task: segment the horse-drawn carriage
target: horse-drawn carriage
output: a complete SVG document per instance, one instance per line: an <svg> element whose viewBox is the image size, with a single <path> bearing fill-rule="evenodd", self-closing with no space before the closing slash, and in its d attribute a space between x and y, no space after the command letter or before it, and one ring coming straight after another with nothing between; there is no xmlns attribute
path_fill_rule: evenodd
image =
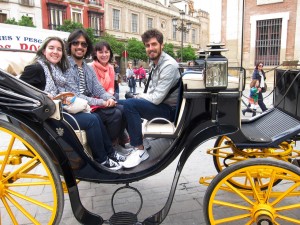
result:
<svg viewBox="0 0 300 225"><path fill-rule="evenodd" d="M224 58L214 55L205 61L205 71L187 71L182 78L181 92L178 98L177 114L174 122L166 121L159 123L155 120L146 123L144 129L144 137L152 137L150 154L150 158L135 168L111 171L98 164L82 143L81 137L64 119L60 101L53 101L47 97L47 94L21 81L0 69L0 138L0 171L1 219L2 223L19 224L19 218L33 224L60 224L64 205L64 191L68 193L74 215L81 224L160 224L166 217L170 209L180 175L186 162L195 149L208 139L219 137L214 148L207 151L212 155L218 174L210 183L203 202L204 216L207 224L300 224L299 208L300 169L290 162L297 160L299 152L293 149L293 142L297 139L300 128L300 91L299 70L276 70L275 76L276 88L274 94L274 108L249 120L241 121L241 94L245 86L244 71L239 68L232 69L230 73L237 76L228 76L227 62ZM154 175L163 170L180 155L167 201L161 210L142 221L138 221L137 215L130 212L117 212L107 219L86 210L81 202L77 185L77 181L87 181L99 183L124 184L124 188L130 188L140 193L137 189L133 188L130 184ZM115 195L120 189L112 195L112 203ZM206 179L201 179L201 183L206 183Z"/></svg>

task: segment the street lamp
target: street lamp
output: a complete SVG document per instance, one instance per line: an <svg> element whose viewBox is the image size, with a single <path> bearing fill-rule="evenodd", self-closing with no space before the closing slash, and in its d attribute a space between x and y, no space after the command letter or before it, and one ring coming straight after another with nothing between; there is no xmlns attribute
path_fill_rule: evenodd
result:
<svg viewBox="0 0 300 225"><path fill-rule="evenodd" d="M173 26L175 26L175 29L179 31L181 31L181 63L183 60L183 37L184 33L188 33L191 27L191 22L187 21L185 25L184 22L185 13L182 9L180 12L181 19L181 23L178 27L177 24L178 17L177 19L176 17L172 19Z"/></svg>

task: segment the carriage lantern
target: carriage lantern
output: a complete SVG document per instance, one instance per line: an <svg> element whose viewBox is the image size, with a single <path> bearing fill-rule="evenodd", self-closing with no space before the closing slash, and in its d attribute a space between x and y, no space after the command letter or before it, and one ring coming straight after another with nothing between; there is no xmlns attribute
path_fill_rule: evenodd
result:
<svg viewBox="0 0 300 225"><path fill-rule="evenodd" d="M219 90L226 89L228 84L228 62L227 58L221 55L222 50L223 51L227 51L227 49L221 48L225 45L224 44L218 43L219 44L214 43L206 46L211 48L205 51L209 54L207 54L204 76L205 84L206 89L213 90Z"/></svg>

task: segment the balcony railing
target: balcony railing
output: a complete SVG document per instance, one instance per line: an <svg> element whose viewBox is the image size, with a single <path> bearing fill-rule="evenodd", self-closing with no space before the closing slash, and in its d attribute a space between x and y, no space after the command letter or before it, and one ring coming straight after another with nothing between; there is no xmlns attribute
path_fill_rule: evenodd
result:
<svg viewBox="0 0 300 225"><path fill-rule="evenodd" d="M19 0L19 4L21 5L33 7L34 5L34 0Z"/></svg>
<svg viewBox="0 0 300 225"><path fill-rule="evenodd" d="M100 0L89 0L89 4L91 5L102 6Z"/></svg>

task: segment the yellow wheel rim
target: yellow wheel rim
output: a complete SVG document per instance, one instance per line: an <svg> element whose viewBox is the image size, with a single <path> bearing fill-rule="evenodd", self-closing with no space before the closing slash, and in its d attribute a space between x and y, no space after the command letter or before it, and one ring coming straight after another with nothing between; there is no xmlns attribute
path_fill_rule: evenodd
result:
<svg viewBox="0 0 300 225"><path fill-rule="evenodd" d="M288 162L292 160L291 159L299 156L299 152L293 149L292 145L286 142L281 143L278 148L254 149L249 148L247 149L240 149L236 148L234 144L230 138L226 136L223 136L218 139L218 141L213 149L208 150L208 153L213 155L213 159L216 170L219 172L223 171L226 168L236 163L246 160L254 158L273 158ZM247 179L239 182L235 181L230 182L235 186L244 189L248 189ZM267 188L268 184L265 184L263 188ZM277 180L277 183L281 181Z"/></svg>
<svg viewBox="0 0 300 225"><path fill-rule="evenodd" d="M41 150L36 149L24 138L13 132L3 127L0 127L0 135L1 139L0 144L0 202L1 220L2 224L53 224L55 223L58 211L57 184L54 179L52 172L43 158L40 153Z"/></svg>
<svg viewBox="0 0 300 225"><path fill-rule="evenodd" d="M248 225L253 224L300 224L299 210L300 208L300 170L291 164L281 162L277 165L275 161L271 160L259 159L272 162L267 164L263 163L259 165L250 165L254 162L260 164L254 160L249 160L245 166L233 166L225 170L214 179L209 187L205 197L206 211L210 224L224 224L237 225L244 224ZM247 180L249 189L247 190L238 189L230 183L234 180ZM275 185L276 180L282 180L281 184ZM268 184L267 189L261 188ZM269 223L258 223L265 221Z"/></svg>

